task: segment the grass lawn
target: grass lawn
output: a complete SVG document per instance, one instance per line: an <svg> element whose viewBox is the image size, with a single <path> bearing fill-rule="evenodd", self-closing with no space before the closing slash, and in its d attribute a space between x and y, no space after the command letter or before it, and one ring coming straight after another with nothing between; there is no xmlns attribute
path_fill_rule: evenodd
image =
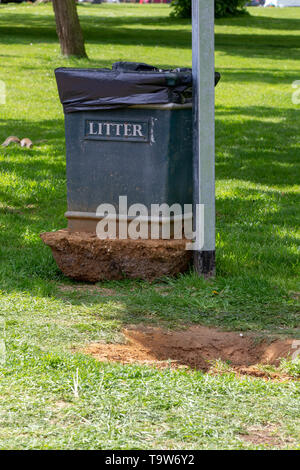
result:
<svg viewBox="0 0 300 470"><path fill-rule="evenodd" d="M145 323L173 328L191 324L202 324L240 331L255 331L261 335L300 337L299 315L300 283L300 173L299 106L292 104L293 82L300 79L300 9L250 9L252 17L218 20L216 24L216 69L222 73L222 81L216 90L217 278L211 281L199 280L193 273L151 284L135 281L100 284L105 290L80 289L58 271L49 249L42 244L39 233L65 228L66 192L63 112L58 98L53 69L59 66L104 67L118 60L143 61L164 67L191 66L190 26L187 21L168 18L169 8L164 5L80 5L79 10L90 60L61 59L51 6L0 5L0 78L7 87L7 105L0 105L0 141L13 134L40 142L31 151L14 146L0 149L0 316L6 327L6 362L0 370L0 448L19 449L187 449L300 448L299 381L282 383L250 378L238 378L230 372L218 375L182 370L160 370L136 365L102 364L87 356L71 351L93 341L122 341L122 328L127 324ZM251 442L240 437L254 429L273 435L273 439ZM79 377L79 398L74 397L73 380L77 370ZM285 367L299 377L300 365L286 363ZM167 288L167 295L162 295L158 287Z"/></svg>

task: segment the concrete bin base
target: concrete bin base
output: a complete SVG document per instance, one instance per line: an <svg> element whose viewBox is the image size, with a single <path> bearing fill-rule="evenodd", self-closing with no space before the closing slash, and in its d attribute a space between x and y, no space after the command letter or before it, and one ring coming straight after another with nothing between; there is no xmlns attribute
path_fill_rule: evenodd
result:
<svg viewBox="0 0 300 470"><path fill-rule="evenodd" d="M91 233L79 232L74 233L67 230L60 230L56 232L42 233L41 237L45 244L51 248L55 260L58 266L65 275L78 281L95 282L106 280L119 280L125 277L148 280L152 281L163 276L173 276L188 270L192 259L192 252L186 250L187 240L101 240Z"/></svg>

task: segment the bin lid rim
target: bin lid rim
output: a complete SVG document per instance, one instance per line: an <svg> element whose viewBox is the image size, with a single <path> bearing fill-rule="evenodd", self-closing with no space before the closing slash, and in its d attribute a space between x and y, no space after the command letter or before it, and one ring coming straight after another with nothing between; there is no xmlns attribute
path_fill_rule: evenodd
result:
<svg viewBox="0 0 300 470"><path fill-rule="evenodd" d="M103 69L99 68L81 68L61 67L55 68L55 72L62 71L66 71L81 72L85 73L92 72L106 73L116 75L124 74L145 75L160 75L169 77L174 78L183 76L192 75L192 69L188 70L177 71L167 70L161 70L157 71L153 70L152 71L146 70L148 71L116 70L104 68Z"/></svg>

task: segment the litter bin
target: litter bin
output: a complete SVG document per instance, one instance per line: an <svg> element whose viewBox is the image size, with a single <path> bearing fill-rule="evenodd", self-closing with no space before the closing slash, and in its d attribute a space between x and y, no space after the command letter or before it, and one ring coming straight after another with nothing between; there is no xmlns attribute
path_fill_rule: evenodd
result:
<svg viewBox="0 0 300 470"><path fill-rule="evenodd" d="M118 62L111 69L82 69L60 68L55 71L60 98L64 108L65 118L67 166L68 229L72 231L95 232L101 214L96 215L97 207L104 203L113 205L119 215L119 196L127 196L128 207L134 204L143 204L150 212L152 204L192 204L192 158L192 74L190 69L163 70L144 64Z"/></svg>
<svg viewBox="0 0 300 470"><path fill-rule="evenodd" d="M60 68L55 71L61 101L64 107L66 136L67 169L68 229L41 234L44 243L50 247L57 264L65 275L80 281L96 282L109 279L137 278L147 280L176 275L189 269L192 253L186 250L186 241L182 236L183 221L180 214L177 218L171 209L174 204L182 207L193 202L192 99L192 73L190 69L163 70L144 64L118 62L110 69L80 69ZM138 237L132 236L131 226L136 223L136 217L119 205L120 196L127 197L126 206L141 207L147 212L138 220L142 230L136 230ZM116 236L99 236L98 227L105 223L109 214L119 227ZM152 215L152 205L165 208L156 216ZM183 217L192 219L192 211ZM139 232L148 233L147 237L140 236ZM99 210L101 204L109 210ZM155 226L155 238L152 230ZM217 73L216 82L220 79Z"/></svg>

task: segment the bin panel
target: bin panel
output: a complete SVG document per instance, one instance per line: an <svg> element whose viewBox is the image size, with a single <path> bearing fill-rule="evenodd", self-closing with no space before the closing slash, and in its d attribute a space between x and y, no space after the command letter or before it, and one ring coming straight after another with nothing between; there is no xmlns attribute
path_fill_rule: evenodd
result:
<svg viewBox="0 0 300 470"><path fill-rule="evenodd" d="M97 207L103 203L113 204L118 212L119 196L128 196L128 205L142 203L150 210L152 204L192 203L192 108L181 107L177 109L128 108L93 112L81 112L66 114L65 119L66 131L68 211L91 213L96 211Z"/></svg>

